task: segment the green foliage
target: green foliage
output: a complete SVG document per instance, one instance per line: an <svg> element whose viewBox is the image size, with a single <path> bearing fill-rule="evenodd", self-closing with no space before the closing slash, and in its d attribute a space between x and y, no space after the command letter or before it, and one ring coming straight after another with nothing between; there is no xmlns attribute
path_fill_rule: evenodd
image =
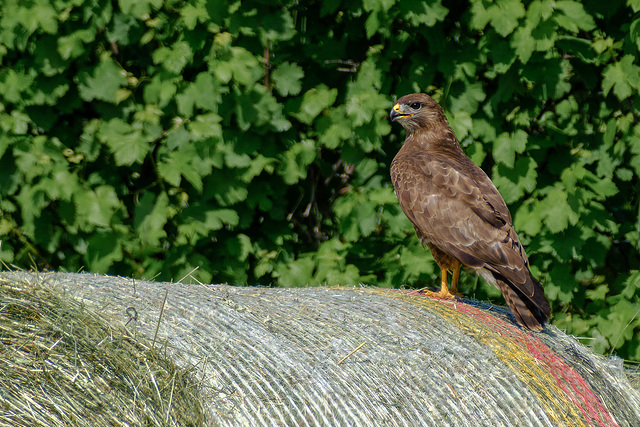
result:
<svg viewBox="0 0 640 427"><path fill-rule="evenodd" d="M591 337L594 348L640 361L640 239L639 198L640 153L639 94L640 2L476 0L450 3L438 0L258 1L153 0L22 2L11 0L0 5L0 260L18 265L101 272L166 280L190 276L201 281L297 286L364 283L393 287L437 284L438 269L417 240L392 191L387 169L405 135L385 119L394 97L417 91L428 92L443 105L456 133L472 159L488 171L509 204L517 228L554 308L554 323L578 336ZM497 298L497 292L472 275L463 275L463 292L481 299Z"/></svg>

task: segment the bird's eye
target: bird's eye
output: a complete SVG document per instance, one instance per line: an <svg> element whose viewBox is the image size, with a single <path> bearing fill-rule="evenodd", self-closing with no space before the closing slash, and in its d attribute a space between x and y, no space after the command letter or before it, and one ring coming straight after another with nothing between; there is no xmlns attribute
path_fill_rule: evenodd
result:
<svg viewBox="0 0 640 427"><path fill-rule="evenodd" d="M410 104L410 107L415 110L418 110L422 107L422 103L418 102L414 102Z"/></svg>

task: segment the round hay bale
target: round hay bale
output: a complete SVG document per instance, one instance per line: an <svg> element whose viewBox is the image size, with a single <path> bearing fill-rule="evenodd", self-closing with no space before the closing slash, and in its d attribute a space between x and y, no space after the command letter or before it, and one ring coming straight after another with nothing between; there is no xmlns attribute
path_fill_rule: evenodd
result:
<svg viewBox="0 0 640 427"><path fill-rule="evenodd" d="M179 425L274 425L480 426L637 426L640 418L640 393L631 386L620 359L599 357L553 326L540 333L531 333L516 326L507 310L479 302L441 301L408 292L370 288L274 288L147 282L124 278L83 274L1 272L0 281L5 287L42 289L56 297L61 308L80 303L85 313L96 313L101 324L127 333L110 333L121 338L100 339L99 349L112 346L119 340L140 346L144 352L153 346L195 377L208 421L186 419L186 412L166 417L167 402L146 410L158 411L155 418ZM24 395L12 394L10 379L0 384L2 420L26 415L16 398L38 402L51 398L56 382L46 391L33 386ZM100 394L102 378L108 383L111 370L96 365L71 371L93 379L91 396ZM3 356L19 349L24 341L3 340ZM14 363L2 367L4 376L20 376L24 368ZM141 396L131 395L115 405L130 409ZM178 388L195 389L189 382L172 386L174 401ZM9 301L3 291L0 315L5 316ZM114 418L97 418L95 425L114 425ZM98 408L87 403L83 413L89 415ZM169 387L166 382L158 394L166 397ZM74 326L70 335L88 335ZM56 413L56 405L40 405L44 408ZM121 425L132 424L122 413ZM3 330L13 326L2 318ZM134 359L139 368L139 356L122 356ZM42 348L48 352L54 342ZM72 350L64 357L76 357Z"/></svg>
<svg viewBox="0 0 640 427"><path fill-rule="evenodd" d="M44 282L28 278L16 280L0 277L0 426L71 426L75 425L110 426L137 426L204 425L206 421L199 389L188 371L175 365L171 359L152 349L144 337L134 339L122 326L121 322L106 321L101 315L84 308L81 302L72 298L63 298Z"/></svg>

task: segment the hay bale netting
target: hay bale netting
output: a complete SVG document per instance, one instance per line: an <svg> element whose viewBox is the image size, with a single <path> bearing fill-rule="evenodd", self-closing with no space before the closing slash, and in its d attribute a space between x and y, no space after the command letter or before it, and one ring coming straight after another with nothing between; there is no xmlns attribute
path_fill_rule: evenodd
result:
<svg viewBox="0 0 640 427"><path fill-rule="evenodd" d="M55 289L46 281L37 280L37 276L12 277L0 276L0 425L5 426L138 426L205 425L203 402L193 378L186 369L177 367L173 361L150 346L151 341L141 337L133 338L118 320L106 319L100 314L85 308L80 300L63 296L65 289Z"/></svg>
<svg viewBox="0 0 640 427"><path fill-rule="evenodd" d="M312 425L413 426L637 426L640 419L640 393L630 385L620 359L599 357L553 326L538 334L529 334L513 324L508 311L485 304L438 301L411 293L370 288L256 288L215 285L153 283L115 277L52 273L1 273L0 281L7 287L42 289L58 296L61 308L82 301L86 311L99 313L101 322L119 330L126 324L127 337L136 337L133 343L153 341L182 368L191 371L197 381L210 425ZM11 400L20 398L7 377L23 375L17 372L3 372L0 406L5 421L19 405ZM105 373L98 368L78 367L77 374L94 379L83 386L92 388L91 395L103 393L100 379ZM3 294L0 309L4 328L13 328L6 310L15 296ZM47 399L37 387L28 388L23 397L37 403ZM2 340L3 359L25 342ZM101 340L100 348L114 345L117 339ZM121 402L123 408L131 408L137 398L131 395L129 403ZM24 367L4 364L3 371ZM145 408L159 411L158 419L165 416L162 408ZM54 379L41 375L41 385ZM174 396L180 387L193 387L175 384ZM190 424L176 417L173 422ZM89 417L94 408L87 403ZM87 333L73 329L73 335ZM166 384L159 394L168 393ZM52 385L46 393L56 393Z"/></svg>

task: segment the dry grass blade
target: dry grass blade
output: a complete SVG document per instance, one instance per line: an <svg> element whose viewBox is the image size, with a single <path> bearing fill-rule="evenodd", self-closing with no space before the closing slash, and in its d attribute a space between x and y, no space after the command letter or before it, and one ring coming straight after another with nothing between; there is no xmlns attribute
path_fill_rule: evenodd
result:
<svg viewBox="0 0 640 427"><path fill-rule="evenodd" d="M122 327L106 322L104 318L84 308L81 303L63 297L45 287L18 281L0 280L0 426L26 426L41 425L54 426L87 425L97 426L130 425L134 426L206 425L198 388L193 386L190 375L141 341L132 339Z"/></svg>

